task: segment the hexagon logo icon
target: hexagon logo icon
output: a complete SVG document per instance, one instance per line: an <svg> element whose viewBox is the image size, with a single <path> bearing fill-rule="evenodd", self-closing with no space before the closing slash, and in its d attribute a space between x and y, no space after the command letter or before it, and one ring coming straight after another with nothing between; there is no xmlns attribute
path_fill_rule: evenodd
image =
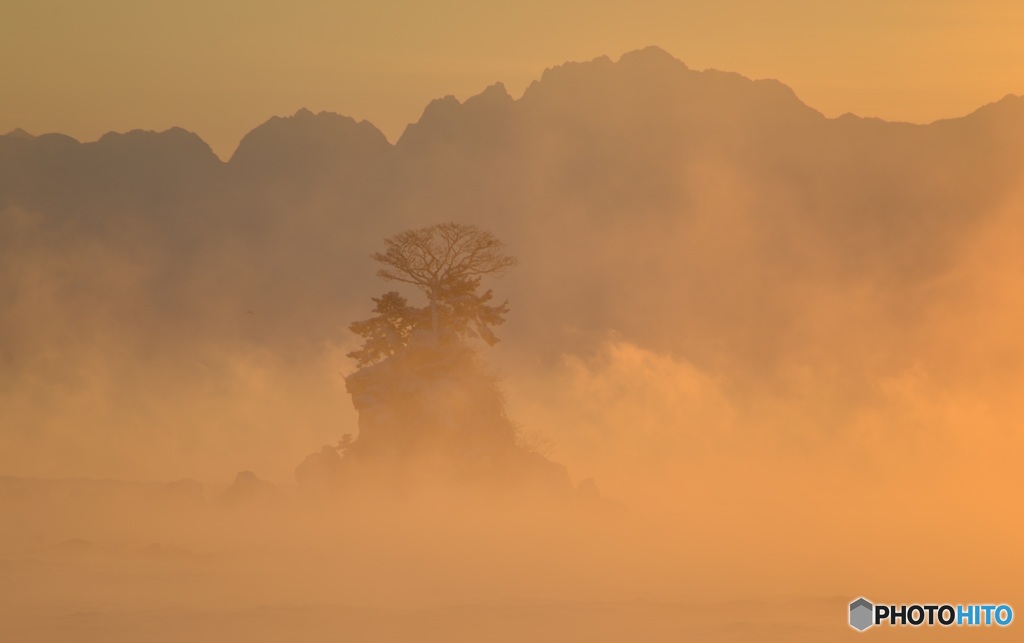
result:
<svg viewBox="0 0 1024 643"><path fill-rule="evenodd" d="M873 625L873 618L874 608L873 604L864 598L859 598L850 604L849 611L849 625L860 632L865 630Z"/></svg>

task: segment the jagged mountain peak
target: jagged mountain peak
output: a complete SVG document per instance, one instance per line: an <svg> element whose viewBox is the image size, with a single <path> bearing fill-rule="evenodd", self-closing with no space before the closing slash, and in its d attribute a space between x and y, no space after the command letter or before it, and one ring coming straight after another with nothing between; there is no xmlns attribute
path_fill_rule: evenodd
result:
<svg viewBox="0 0 1024 643"><path fill-rule="evenodd" d="M964 118L990 118L1013 117L1019 117L1024 114L1024 97L1013 94L1008 94L1002 98L981 107Z"/></svg>
<svg viewBox="0 0 1024 643"><path fill-rule="evenodd" d="M460 101L453 95L447 95L443 97L431 100L425 108L419 122L421 122L443 118L447 115L456 112L461 105Z"/></svg>
<svg viewBox="0 0 1024 643"><path fill-rule="evenodd" d="M323 111L315 113L303 106L290 116L274 116L248 133L243 140L250 137L263 135L269 133L285 132L294 133L302 131L315 131L321 134L330 135L342 132L358 130L368 134L376 133L383 137L374 125L367 121L357 121L351 117L333 112Z"/></svg>
<svg viewBox="0 0 1024 643"><path fill-rule="evenodd" d="M684 62L676 58L663 49L657 46L649 46L644 48L627 52L621 55L618 64L623 66L632 67L663 67L688 69Z"/></svg>
<svg viewBox="0 0 1024 643"><path fill-rule="evenodd" d="M617 62L602 56L586 62L571 62L545 70L540 79L531 83L524 93L522 101L553 104L585 110L594 102L623 104L630 103L647 105L697 102L716 103L725 112L735 112L739 109L754 111L760 107L786 110L794 114L821 118L820 114L802 102L790 87L774 79L754 80L737 73L709 69L697 72L661 48L652 46L623 54Z"/></svg>
<svg viewBox="0 0 1024 643"><path fill-rule="evenodd" d="M228 164L243 171L260 173L282 171L288 168L309 170L313 166L322 167L364 156L374 158L392 147L384 135L372 123L332 112L322 111L315 114L307 108L301 108L291 116L281 117L276 115L244 136Z"/></svg>
<svg viewBox="0 0 1024 643"><path fill-rule="evenodd" d="M14 138L31 139L35 137L23 129L19 127L12 130L3 136Z"/></svg>
<svg viewBox="0 0 1024 643"><path fill-rule="evenodd" d="M504 104L514 102L514 100L508 92L506 86L501 82L497 82L487 87L483 92L466 100L464 105L481 105Z"/></svg>
<svg viewBox="0 0 1024 643"><path fill-rule="evenodd" d="M457 140L466 135L475 138L489 138L504 129L504 122L516 101L509 94L503 83L499 82L487 87L484 91L461 102L451 95L430 102L418 122L408 125L396 145L405 148L425 145L444 139Z"/></svg>
<svg viewBox="0 0 1024 643"><path fill-rule="evenodd" d="M179 127L173 127L166 130L158 131L137 129L126 132L108 132L95 142L85 145L94 145L99 149L143 153L158 150L166 151L174 150L178 153L189 153L205 156L216 157L207 143L195 133Z"/></svg>

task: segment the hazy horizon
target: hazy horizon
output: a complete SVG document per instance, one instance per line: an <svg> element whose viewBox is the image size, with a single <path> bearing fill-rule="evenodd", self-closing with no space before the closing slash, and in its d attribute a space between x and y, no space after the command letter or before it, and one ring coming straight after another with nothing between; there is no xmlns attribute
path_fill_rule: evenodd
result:
<svg viewBox="0 0 1024 643"><path fill-rule="evenodd" d="M502 85L514 100L520 100L531 85L539 80L545 71L576 62L566 61L553 66L542 67L532 76L523 76L513 82L495 78L475 87L466 86L457 94L442 86L436 95L426 97L418 110L411 104L404 109L405 121L385 116L376 121L372 113L357 116L328 106L312 109L307 104L300 104L291 111L265 114L263 120L252 121L249 130L241 130L242 124L237 122L232 127L238 133L234 139L226 137L215 130L205 133L182 125L171 116L159 125L141 125L128 128L113 124L84 135L74 127L67 130L51 129L33 130L12 120L2 134L22 131L32 136L59 134L70 136L83 143L96 142L106 134L136 131L160 132L179 127L195 134L208 144L221 161L226 162L235 154L243 138L254 129L274 118L286 118L300 112L336 114L360 122L367 122L383 134L390 144L395 145L410 126L420 121L427 105L452 96L461 103L481 94L488 88L497 85ZM780 82L794 91L804 104L830 119L836 119L851 115L866 119L875 119L887 122L923 125L966 117L983 108L1005 99L1019 97L1023 91L1007 88L991 96L979 98L983 102L959 104L956 108L917 117L908 116L897 111L892 114L858 113L851 107L856 101L851 101L849 106L835 102L826 109L806 101L783 77L752 77L734 70L714 67L699 68L687 67L694 71L737 73L752 80L768 80ZM608 52L577 62L589 62L610 57ZM653 43L623 53L651 48L664 49ZM666 50L670 54L685 65L687 61ZM249 117L259 119L259 115L254 114Z"/></svg>
<svg viewBox="0 0 1024 643"><path fill-rule="evenodd" d="M853 89L816 101L778 81L692 68L664 49L649 47L550 67L529 83L512 73L552 49L490 65L546 14L570 18L562 7L532 6L519 22L463 4L456 19L407 7L400 20L377 7L349 7L360 19L396 20L417 47L393 49L395 65L437 46L415 71L414 92L391 95L387 64L363 62L365 102L352 107L326 89L312 102L307 87L331 70L322 66L272 89L284 97L218 102L219 93L286 77L295 60L262 47L289 26L307 28L306 57L339 37L336 7L281 10L257 3L263 37L225 31L221 55L165 37L183 25L208 37L237 15L222 5L175 13L122 9L152 31L88 22L68 46L100 29L118 37L67 65L67 84L49 88L77 96L78 65L108 60L113 102L139 89L129 112L73 101L38 116L82 133L114 118L131 131L84 144L61 137L0 136L0 510L0 634L16 641L384 641L838 641L862 637L847 624L849 602L859 596L892 603L993 601L1021 606L1020 517L1024 298L1024 97L976 101L979 92L1014 80L1005 70L938 99L921 87L918 115L954 107L965 116L918 126L869 118L836 118L829 105L867 88L864 76L829 76ZM771 13L775 25L805 36L753 69L803 69L778 63L824 35L790 18L806 14L844 26L831 44L855 56L862 31L928 40L964 10L940 3L920 30L910 5L892 5L893 30L793 2ZM208 62L207 101L155 71L142 89L132 85L151 57L122 61L125 32L170 70L180 53L194 70ZM486 56L460 56L425 35L444 21ZM964 631L880 627L879 640L954 638ZM623 18L605 47L651 34L638 11ZM25 118L24 107L55 103L41 90L27 93L0 120ZM197 131L222 153L245 127L249 130L229 162L219 161ZM407 106L440 83L448 85L411 120ZM181 130L131 125L181 117ZM692 10L721 25L731 16L707 7ZM1009 641L1019 624L982 632ZM760 51L757 39L738 49L748 63ZM509 75L511 93L480 78ZM290 100L314 106L313 112L280 107ZM579 20L614 15L599 5ZM378 109L382 130L360 119ZM290 115L249 123L259 111ZM925 67L941 78L940 56Z"/></svg>
<svg viewBox="0 0 1024 643"><path fill-rule="evenodd" d="M299 2L283 7L261 1L242 11L232 5L187 2L175 11L103 0L86 8L60 0L43 3L15 0L0 31L0 56L12 62L0 70L0 132L20 127L34 133L59 132L90 141L108 131L181 127L199 133L225 158L244 133L272 114L291 114L301 107L346 114L374 122L393 141L429 100L451 94L464 99L501 80L516 96L550 64L622 53L651 45L663 47L695 68L735 71L751 78L776 78L792 86L801 98L831 118L847 112L889 120L923 123L961 115L1010 93L1024 93L1024 79L1016 62L1024 53L1015 29L1024 12L1017 3L1001 1L975 5L956 2L868 2L813 5L794 0L767 5L746 0L724 3L682 5L645 0L626 13L613 3L496 3L486 10L462 0L450 0L427 7L407 2L376 4Z"/></svg>

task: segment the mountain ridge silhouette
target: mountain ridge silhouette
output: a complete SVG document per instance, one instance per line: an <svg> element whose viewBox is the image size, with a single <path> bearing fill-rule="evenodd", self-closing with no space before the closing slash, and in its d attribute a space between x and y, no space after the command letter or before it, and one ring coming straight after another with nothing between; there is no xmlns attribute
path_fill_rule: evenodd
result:
<svg viewBox="0 0 1024 643"><path fill-rule="evenodd" d="M449 96L433 101L393 144L371 123L327 112L274 117L247 134L230 160L222 162L197 135L181 129L107 135L86 144L60 134L0 136L0 213L8 212L0 242L12 266L60 266L43 271L57 324L95 325L131 348L176 356L222 344L260 346L293 360L350 340L345 323L362 317L376 289L367 252L385 237L405 229L454 219L490 229L521 257L521 268L494 292L513 304L505 339L551 357L613 329L641 345L679 355L701 367L752 383L784 373L788 366L806 359L835 374L837 390L854 388L833 364L876 358L883 368L905 368L915 325L933 303L929 288L953 266L965 243L1015 192L1024 169L1024 100L1011 95L962 117L919 126L846 115L830 119L805 104L783 83L712 70L695 71L657 47L626 53L616 63L607 57L549 68L516 99L499 82L463 102ZM806 293L872 293L871 309L892 331L847 342L844 321L814 307ZM7 370L11 377L53 342L27 314L0 317L0 353L16 355ZM39 277L11 268L0 279L16 301L35 301ZM69 325L60 341L82 348L93 336Z"/></svg>
<svg viewBox="0 0 1024 643"><path fill-rule="evenodd" d="M713 69L693 70L661 48L651 46L623 53L617 62L605 55L585 62L568 62L545 69L538 80L533 80L519 99L509 95L503 83L497 82L461 102L451 95L432 100L425 108L419 120L406 126L406 131L390 147L398 147L411 130L420 130L461 113L469 106L475 109L483 103L521 103L536 99L537 95L556 90L557 85L589 79L603 84L613 75L632 75L657 72L667 79L683 80L689 89L697 92L730 91L740 94L742 98L771 98L781 105L786 103L805 112L807 116L816 115L825 120L843 122L852 117L860 121L926 127L941 123L956 123L966 119L995 117L1024 118L1024 99L1011 93L962 116L939 119L929 123L907 123L848 113L830 119L800 100L792 88L776 79L751 79L740 74ZM340 121L358 127L348 127L350 135L387 140L373 123L366 120L358 121L342 114L324 111L315 114L304 107L291 116L274 116L244 135L236 149L224 164L247 162L254 146L272 143L295 145L283 134L308 138L311 131L340 140ZM0 139L37 139L61 135L86 146L122 137L147 138L156 145L160 136L180 136L186 133L202 141L198 135L178 127L157 132L151 130L111 131L92 142L81 142L58 132L34 136L20 128L1 135Z"/></svg>

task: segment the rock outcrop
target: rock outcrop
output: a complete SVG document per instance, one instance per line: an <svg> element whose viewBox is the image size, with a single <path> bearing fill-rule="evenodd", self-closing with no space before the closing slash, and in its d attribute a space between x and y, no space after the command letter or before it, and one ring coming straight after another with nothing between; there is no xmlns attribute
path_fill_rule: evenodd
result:
<svg viewBox="0 0 1024 643"><path fill-rule="evenodd" d="M359 416L359 436L343 449L327 448L307 458L295 472L300 484L311 486L334 483L359 487L371 480L374 485L418 486L424 484L457 485L506 492L527 491L567 497L574 491L565 467L522 445L518 431L505 412L503 397L495 381L473 351L455 339L437 342L423 334L400 354L354 372L345 382Z"/></svg>

